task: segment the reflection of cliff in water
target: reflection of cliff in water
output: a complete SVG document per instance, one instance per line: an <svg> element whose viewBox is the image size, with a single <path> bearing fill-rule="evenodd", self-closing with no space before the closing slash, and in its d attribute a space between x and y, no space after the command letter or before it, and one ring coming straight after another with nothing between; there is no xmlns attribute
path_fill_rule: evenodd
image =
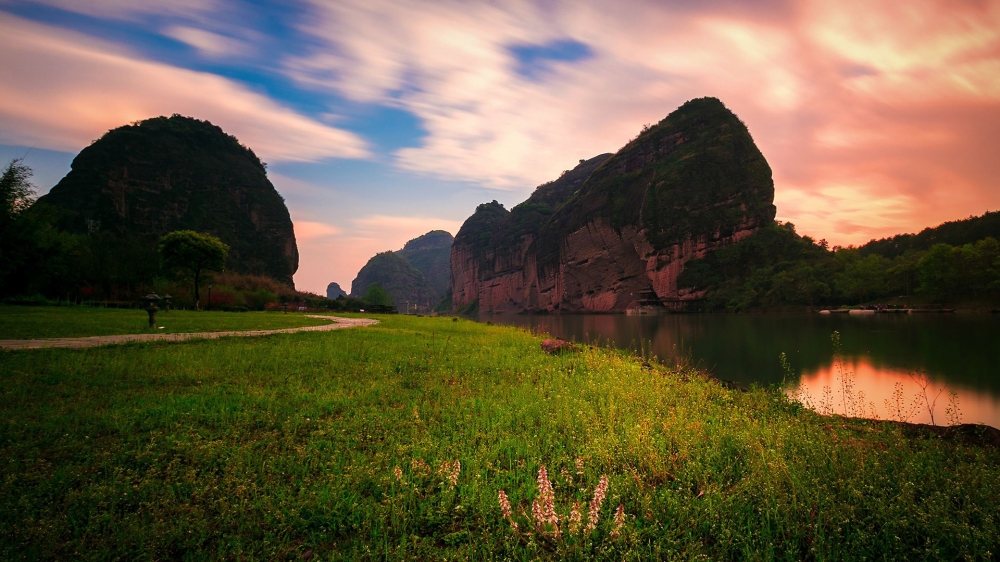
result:
<svg viewBox="0 0 1000 562"><path fill-rule="evenodd" d="M932 379L1000 396L1000 319L989 315L882 315L864 316L802 314L792 315L764 315L673 315L651 316L601 315L491 316L491 321L514 324L548 332L555 336L583 342L609 341L620 347L638 348L642 340L663 360L679 359L689 354L694 364L722 378L744 383L779 384L783 380L777 357L784 351L797 373L810 373L830 367L833 353L830 337L835 330L840 332L844 358L863 359L873 367L898 371L923 371Z"/></svg>

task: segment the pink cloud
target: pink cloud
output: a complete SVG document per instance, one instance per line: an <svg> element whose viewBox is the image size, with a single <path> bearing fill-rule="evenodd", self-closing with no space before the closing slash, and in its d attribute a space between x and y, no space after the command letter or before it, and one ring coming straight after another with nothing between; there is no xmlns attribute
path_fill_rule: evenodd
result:
<svg viewBox="0 0 1000 562"><path fill-rule="evenodd" d="M301 220L294 221L294 229L296 240L301 243L303 241L321 239L342 234L342 230L330 224L320 222Z"/></svg>
<svg viewBox="0 0 1000 562"><path fill-rule="evenodd" d="M396 164L401 168L523 191L552 178L579 158L617 149L645 123L656 122L687 99L710 94L720 98L744 120L773 168L780 216L796 222L802 230L846 245L1000 207L1000 165L987 149L1000 141L1000 4L976 2L802 1L784 9L750 15L732 10L654 2L622 6L600 2L554 2L543 5L515 1L480 3L314 0L317 16L304 29L328 46L287 62L288 74L302 82L357 99L399 106L419 116L429 134L420 147L398 150ZM554 64L540 80L518 75L510 45L539 44L570 37L590 46L595 56L583 61Z"/></svg>
<svg viewBox="0 0 1000 562"><path fill-rule="evenodd" d="M92 38L5 15L0 22L0 74L17 79L0 81L0 142L75 152L111 128L150 117L179 113L209 120L235 136L268 161L312 161L330 157L364 158L369 155L366 142L355 134L323 124L295 112L233 81L211 74L191 71L142 59Z"/></svg>

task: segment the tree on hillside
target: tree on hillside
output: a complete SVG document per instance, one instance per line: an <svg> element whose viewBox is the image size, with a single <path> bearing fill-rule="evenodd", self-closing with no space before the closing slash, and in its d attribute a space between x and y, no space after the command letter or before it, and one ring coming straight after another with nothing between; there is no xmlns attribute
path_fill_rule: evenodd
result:
<svg viewBox="0 0 1000 562"><path fill-rule="evenodd" d="M392 306L394 304L392 299L388 293L377 283L373 283L367 288L362 300L370 305Z"/></svg>
<svg viewBox="0 0 1000 562"><path fill-rule="evenodd" d="M217 238L209 234L187 230L170 232L159 239L159 252L163 268L174 271L181 270L189 271L193 275L194 281L194 288L195 308L199 308L199 282L204 271L223 271L229 247Z"/></svg>

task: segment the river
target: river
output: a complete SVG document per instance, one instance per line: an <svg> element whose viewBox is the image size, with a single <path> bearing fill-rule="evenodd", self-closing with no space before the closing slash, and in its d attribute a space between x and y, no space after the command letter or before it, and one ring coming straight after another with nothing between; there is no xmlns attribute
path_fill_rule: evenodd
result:
<svg viewBox="0 0 1000 562"><path fill-rule="evenodd" d="M479 320L522 326L568 340L588 343L603 342L624 348L645 349L666 363L687 362L720 378L746 385L783 385L787 393L819 411L928 423L946 425L959 419L963 423L981 423L1000 428L1000 314L912 314L828 315L804 314L744 314L631 316L623 315L485 315ZM788 377L778 358L785 352L792 374ZM835 355L831 335L838 332L841 352Z"/></svg>

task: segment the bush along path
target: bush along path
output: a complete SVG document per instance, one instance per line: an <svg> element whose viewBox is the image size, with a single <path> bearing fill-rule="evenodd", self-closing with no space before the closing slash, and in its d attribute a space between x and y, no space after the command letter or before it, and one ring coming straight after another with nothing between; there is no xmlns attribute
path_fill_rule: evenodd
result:
<svg viewBox="0 0 1000 562"><path fill-rule="evenodd" d="M70 338L22 339L8 340L0 340L0 349L15 350L49 348L84 348L126 343L158 341L181 341L193 339L217 339L223 337L249 337L312 331L324 331L377 324L378 320L361 318L346 318L318 315L308 315L305 317L330 320L331 324L290 328L261 330L181 333L127 334Z"/></svg>

